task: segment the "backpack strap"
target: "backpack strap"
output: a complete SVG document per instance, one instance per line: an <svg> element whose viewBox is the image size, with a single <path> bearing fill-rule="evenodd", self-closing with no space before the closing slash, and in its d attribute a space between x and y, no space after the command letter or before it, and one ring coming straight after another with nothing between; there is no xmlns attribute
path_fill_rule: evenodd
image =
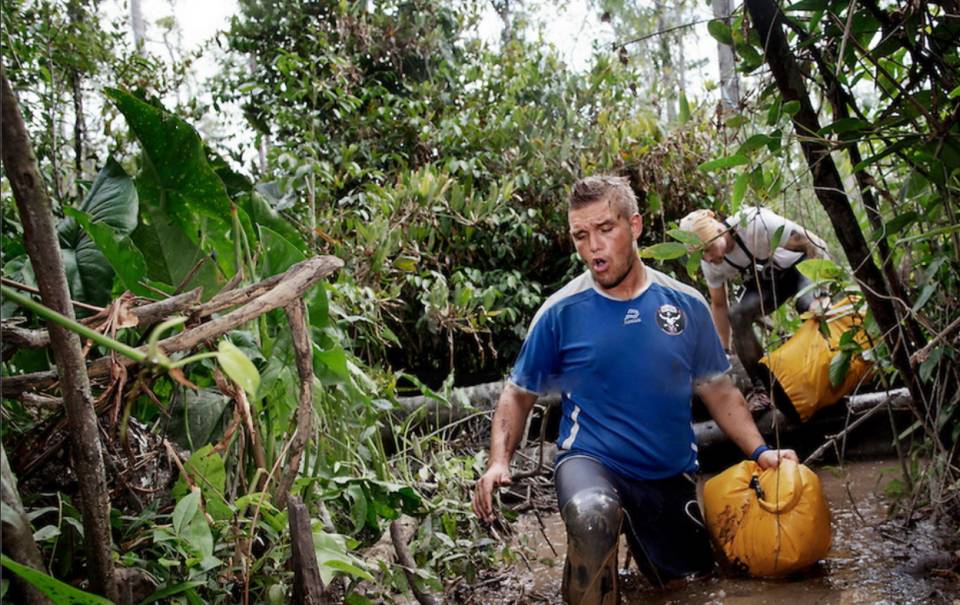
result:
<svg viewBox="0 0 960 605"><path fill-rule="evenodd" d="M734 240L744 253L749 261L748 265L743 266L733 262L728 256L724 255L724 261L735 268L742 273L748 271L748 269L757 263L755 256L745 244L737 232L736 228L728 222L729 218L721 222L728 228L728 229Z"/></svg>

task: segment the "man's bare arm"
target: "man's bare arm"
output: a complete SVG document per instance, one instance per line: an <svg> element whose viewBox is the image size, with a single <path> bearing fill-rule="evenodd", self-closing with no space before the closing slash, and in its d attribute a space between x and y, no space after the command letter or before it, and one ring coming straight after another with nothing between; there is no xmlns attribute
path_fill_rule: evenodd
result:
<svg viewBox="0 0 960 605"><path fill-rule="evenodd" d="M804 253L808 259L825 258L827 257L826 245L824 241L812 232L804 230L802 231L793 230L784 245L787 250Z"/></svg>
<svg viewBox="0 0 960 605"><path fill-rule="evenodd" d="M473 499L473 509L480 518L486 521L493 521L494 517L492 491L497 487L511 484L509 464L513 454L521 439L527 417L537 398L536 394L523 391L508 383L502 392L493 418L490 451L487 469L477 482Z"/></svg>
<svg viewBox="0 0 960 605"><path fill-rule="evenodd" d="M729 376L724 374L708 380L697 382L696 388L707 409L723 432L748 456L765 443L748 409L742 394L733 383ZM792 449L771 450L762 453L757 461L762 468L777 468L781 457L790 458L799 462L796 453Z"/></svg>

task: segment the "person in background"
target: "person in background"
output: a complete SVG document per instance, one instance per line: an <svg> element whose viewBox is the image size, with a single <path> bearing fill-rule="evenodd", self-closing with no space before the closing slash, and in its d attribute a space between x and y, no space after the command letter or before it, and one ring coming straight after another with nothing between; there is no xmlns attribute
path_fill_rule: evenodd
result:
<svg viewBox="0 0 960 605"><path fill-rule="evenodd" d="M807 311L820 296L808 287L811 282L796 269L796 264L805 259L827 258L826 246L821 238L795 223L767 209L756 207L746 207L722 221L712 211L703 209L692 212L680 220L679 229L695 233L703 243L704 249L701 267L709 290L711 314L722 345L727 352L735 352L754 384L757 407L767 407L769 403L766 393L770 386L759 362L763 354L763 348L753 324L794 297L798 312ZM738 301L731 305L727 284L738 277L742 280L743 292Z"/></svg>
<svg viewBox="0 0 960 605"><path fill-rule="evenodd" d="M562 411L555 476L558 503L566 528L568 544L562 586L564 602L578 605L618 603L617 557L619 536L622 531L642 572L656 586L713 569L715 562L696 496L697 446L692 425L691 398L695 389L722 430L762 468L776 468L781 458L797 459L794 451L767 448L740 393L728 376L729 363L713 327L707 302L696 290L642 264L636 250L643 223L634 194L624 178L597 175L576 182L569 197L568 218L571 238L587 270L547 299L536 314L494 414L488 465L474 487L473 510L485 522L495 521L494 489L511 484L510 461L523 433L526 419L539 395L560 392Z"/></svg>

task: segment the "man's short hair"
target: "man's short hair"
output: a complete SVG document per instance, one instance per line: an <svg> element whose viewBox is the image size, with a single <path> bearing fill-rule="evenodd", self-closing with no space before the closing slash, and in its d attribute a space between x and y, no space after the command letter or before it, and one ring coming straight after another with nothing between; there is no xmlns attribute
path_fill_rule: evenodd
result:
<svg viewBox="0 0 960 605"><path fill-rule="evenodd" d="M597 175L580 179L574 184L568 199L568 210L576 210L598 201L605 201L627 218L639 212L636 196L632 190L626 177L607 175Z"/></svg>

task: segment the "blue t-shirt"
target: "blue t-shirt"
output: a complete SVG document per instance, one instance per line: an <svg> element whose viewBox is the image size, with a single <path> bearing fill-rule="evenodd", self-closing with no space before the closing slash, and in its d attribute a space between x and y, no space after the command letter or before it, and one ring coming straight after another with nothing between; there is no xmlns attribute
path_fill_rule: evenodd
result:
<svg viewBox="0 0 960 605"><path fill-rule="evenodd" d="M536 394L560 392L563 412L558 441L561 451L558 463L567 455L578 453L590 455L620 474L637 479L661 479L699 468L690 407L694 380L727 372L730 366L716 332L706 301L696 290L646 266L646 284L641 292L628 301L611 298L597 291L589 270L569 283L544 303L534 318L509 380L517 388Z"/></svg>

